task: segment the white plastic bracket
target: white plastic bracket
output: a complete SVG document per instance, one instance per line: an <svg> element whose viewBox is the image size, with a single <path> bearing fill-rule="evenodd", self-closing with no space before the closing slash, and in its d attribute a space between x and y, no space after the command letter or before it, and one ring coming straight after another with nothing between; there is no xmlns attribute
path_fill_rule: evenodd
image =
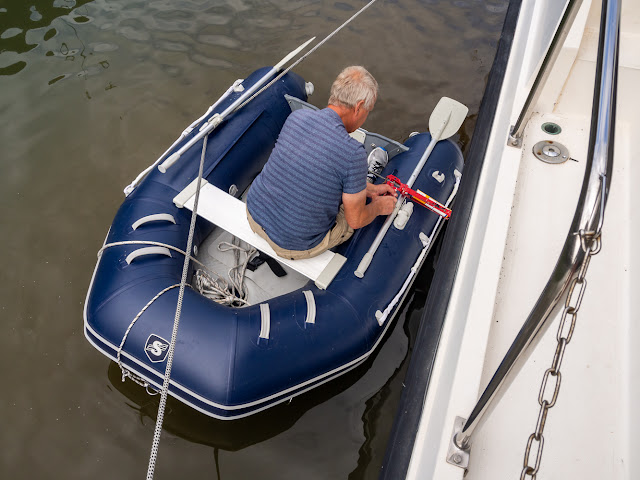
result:
<svg viewBox="0 0 640 480"><path fill-rule="evenodd" d="M170 214L164 213L154 214L143 217L138 220L132 224L132 228L134 231L142 225L150 222L157 221L167 221L176 224L174 217Z"/></svg>
<svg viewBox="0 0 640 480"><path fill-rule="evenodd" d="M127 264L130 264L137 258L148 255L156 255L158 254L165 255L171 258L172 256L170 250L164 247L159 247L155 246L153 247L146 247L137 249L129 254L126 258Z"/></svg>

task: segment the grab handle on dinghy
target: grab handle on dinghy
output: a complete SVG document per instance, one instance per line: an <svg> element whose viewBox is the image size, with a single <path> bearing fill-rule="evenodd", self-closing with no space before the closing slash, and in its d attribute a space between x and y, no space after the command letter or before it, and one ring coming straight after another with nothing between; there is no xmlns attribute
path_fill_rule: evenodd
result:
<svg viewBox="0 0 640 480"><path fill-rule="evenodd" d="M139 227L144 224L151 222L158 221L167 221L176 224L175 218L171 214L163 213L158 214L154 214L143 217L138 220L132 224L132 228L134 231Z"/></svg>
<svg viewBox="0 0 640 480"><path fill-rule="evenodd" d="M259 335L259 338L265 340L269 340L271 325L270 310L268 302L260 305L261 323L261 327Z"/></svg>
<svg viewBox="0 0 640 480"><path fill-rule="evenodd" d="M156 255L158 254L165 255L171 258L172 256L170 250L164 247L145 247L136 250L130 253L126 258L127 264L131 264L134 260L142 256L151 255Z"/></svg>
<svg viewBox="0 0 640 480"><path fill-rule="evenodd" d="M315 324L316 314L316 308L315 299L312 291L307 290L302 292L304 294L307 306L307 315L305 320L305 324Z"/></svg>

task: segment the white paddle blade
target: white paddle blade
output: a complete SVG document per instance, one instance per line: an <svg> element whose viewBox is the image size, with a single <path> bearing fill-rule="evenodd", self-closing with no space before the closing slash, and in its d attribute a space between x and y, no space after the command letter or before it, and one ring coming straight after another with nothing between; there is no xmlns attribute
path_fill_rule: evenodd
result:
<svg viewBox="0 0 640 480"><path fill-rule="evenodd" d="M447 139L457 132L466 118L468 111L468 107L457 101L447 97L442 97L433 111L429 119L429 130L434 137L437 136L437 140ZM442 130L439 136L436 135ZM444 129L442 128L444 124Z"/></svg>

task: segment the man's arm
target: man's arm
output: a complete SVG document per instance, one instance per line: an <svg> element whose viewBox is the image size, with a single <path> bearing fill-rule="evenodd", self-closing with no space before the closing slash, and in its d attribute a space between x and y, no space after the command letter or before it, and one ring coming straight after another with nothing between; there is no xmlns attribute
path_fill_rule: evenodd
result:
<svg viewBox="0 0 640 480"><path fill-rule="evenodd" d="M395 206L397 194L393 188L387 184L377 185L367 184L366 188L360 192L355 194L342 193L342 198L346 220L351 228L356 229L363 227L369 224L379 215L389 215L393 210ZM371 197L371 202L367 204L366 201L367 197Z"/></svg>

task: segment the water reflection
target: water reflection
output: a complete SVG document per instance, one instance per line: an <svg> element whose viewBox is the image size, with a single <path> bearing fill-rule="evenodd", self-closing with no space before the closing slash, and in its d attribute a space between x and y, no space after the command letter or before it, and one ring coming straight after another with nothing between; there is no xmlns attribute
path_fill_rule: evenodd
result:
<svg viewBox="0 0 640 480"><path fill-rule="evenodd" d="M163 424L164 430L187 441L201 444L228 451L238 451L271 438L291 428L307 411L344 391L351 386L370 368L372 359L342 376L339 380L331 382L308 393L296 397L289 403L283 403L249 417L227 421L216 419L203 414L171 397L168 398ZM122 382L121 371L116 362L109 362L108 379L112 386L130 401L127 405L136 412L142 425L148 421L155 422L161 395L149 395L144 388L129 380Z"/></svg>
<svg viewBox="0 0 640 480"><path fill-rule="evenodd" d="M315 0L256 2L238 0L203 2L159 0L152 2L112 2L104 0L56 0L53 4L40 0L30 7L19 0L9 0L8 5L0 9L0 75L8 76L20 74L30 65L42 62L43 55L52 61L79 62L79 66L67 63L47 66L56 72L46 83L51 86L74 75L88 76L100 73L100 69L92 67L105 60L111 64L114 57L105 53L117 51L123 43L135 43L127 46L138 56L151 57L168 75L177 76L184 73L184 60L211 67L229 69L242 57L241 52L251 53L270 46L264 43L264 30L295 30L294 21L300 15L307 17L317 17L321 4ZM97 62L93 55L102 55ZM337 8L346 8L337 3Z"/></svg>
<svg viewBox="0 0 640 480"><path fill-rule="evenodd" d="M38 0L31 6L18 0L9 0L7 6L0 9L0 75L9 76L21 74L33 64L42 64L43 55L49 76L45 85L51 87L73 77L85 78L99 75L118 62L119 69L132 68L132 75L143 76L136 70L140 61L156 66L169 77L182 78L198 66L213 67L218 72L244 66L250 71L263 64L275 62L282 53L282 31L290 39L289 48L314 35L328 34L327 25L337 26L362 5L348 1L288 0L219 0L206 2L161 0L142 2L95 0L56 0L52 3ZM430 38L428 48L420 47L422 59L430 60L444 51L457 51L434 72L429 61L412 65L405 85L418 95L428 94L423 88L447 84L452 77L476 79L468 75L466 63L472 63L483 76L487 74L496 38L486 32L499 32L502 17L508 5L507 0L416 0L416 3L399 1L390 2L366 19L367 29L356 22L341 34L343 47L366 38L367 51L396 52L406 50L416 43L416 38ZM86 90L86 97L91 99L97 87L107 91L118 84L106 78L100 85ZM339 42L325 47L335 61L342 62ZM385 60L400 73L408 65L395 62L395 54ZM421 85L415 84L415 79L433 78ZM402 25L402 29L390 28L391 24ZM255 58L264 59L260 65L255 64ZM128 55L118 54L123 48ZM404 85L400 78L396 85ZM377 32L372 39L370 32Z"/></svg>
<svg viewBox="0 0 640 480"><path fill-rule="evenodd" d="M57 32L55 28L46 29L57 19L64 19L68 24L89 22L87 17L71 11L91 2L93 0L57 0L52 3L39 2L38 6L28 4L21 0L6 0L5 6L0 9L0 23L2 30L0 36L0 75L14 75L22 71L28 64L24 59L17 60L16 56L30 51L54 37Z"/></svg>

